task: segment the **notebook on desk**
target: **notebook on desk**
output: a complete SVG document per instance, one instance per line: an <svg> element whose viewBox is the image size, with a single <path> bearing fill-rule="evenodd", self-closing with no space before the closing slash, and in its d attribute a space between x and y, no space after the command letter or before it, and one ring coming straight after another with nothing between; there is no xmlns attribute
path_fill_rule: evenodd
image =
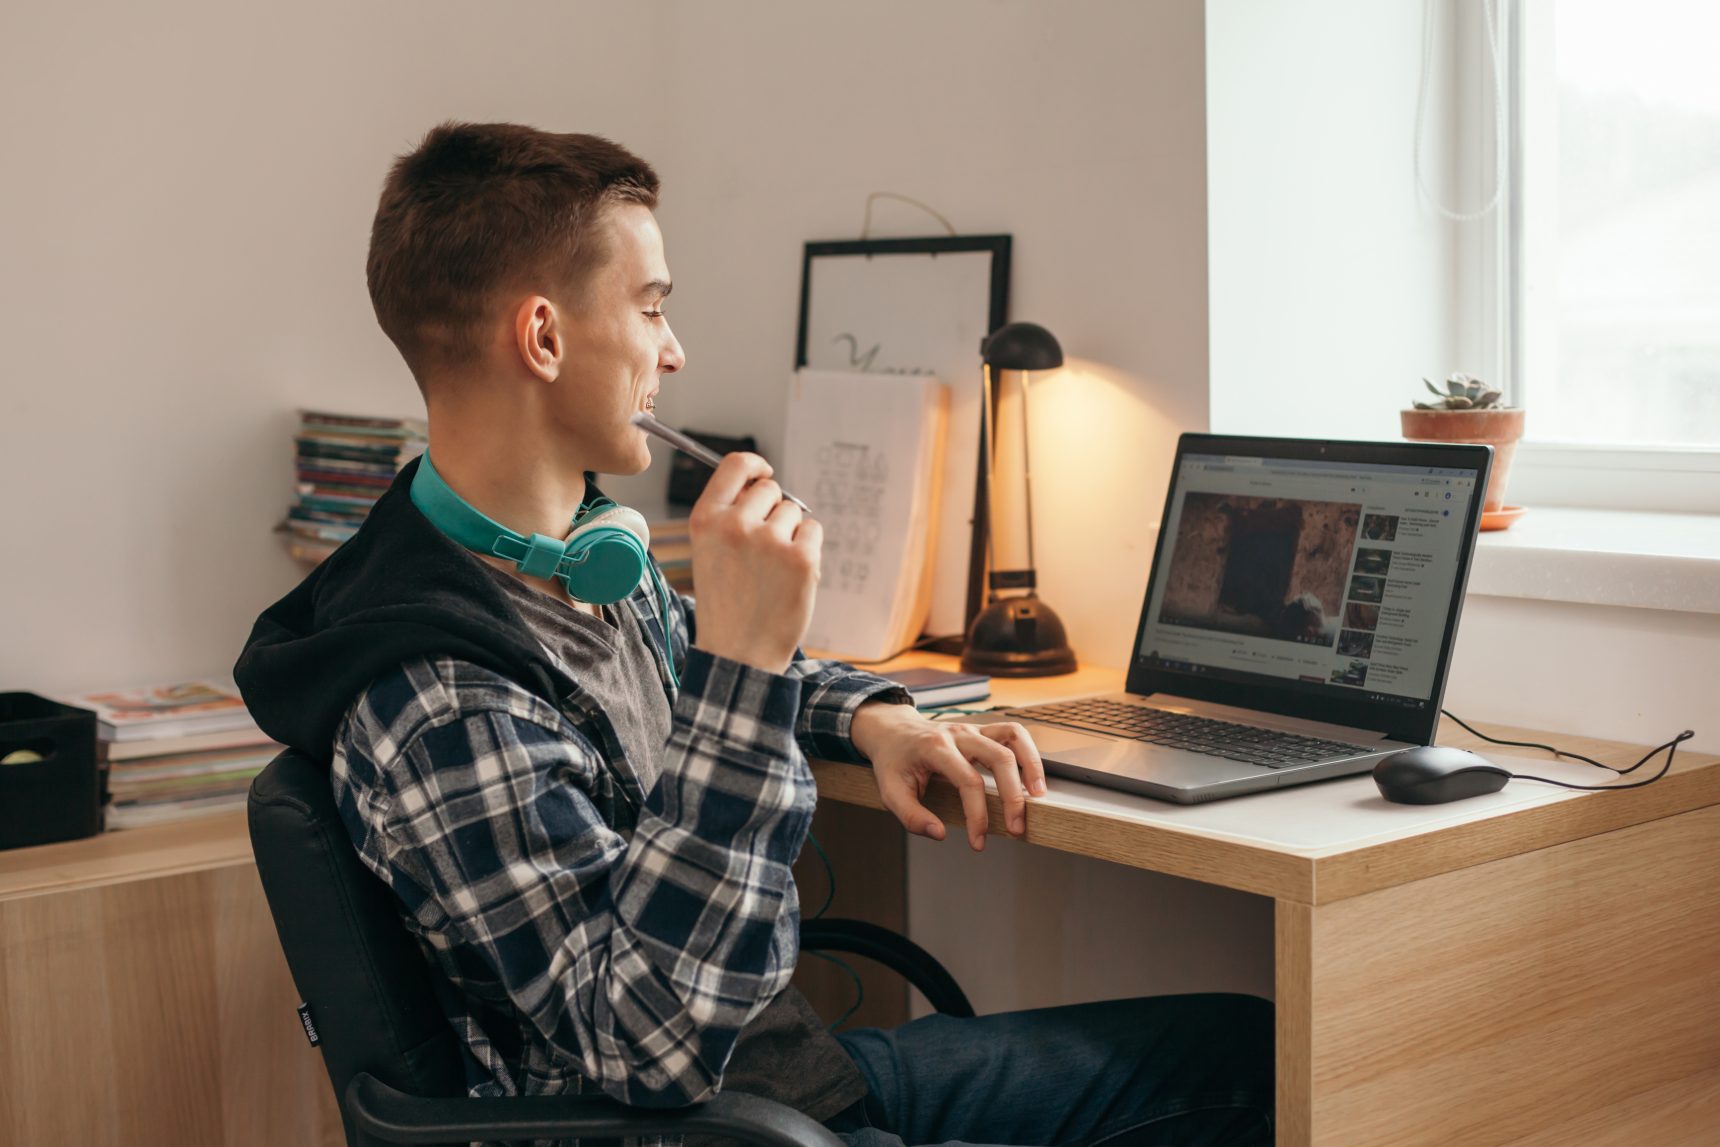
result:
<svg viewBox="0 0 1720 1147"><path fill-rule="evenodd" d="M1021 720L1036 739L1048 773L1187 804L1366 771L1398 749L1431 743L1438 718L1491 460L1488 446L1322 441L1186 434L1180 439L1124 693L962 718L972 723Z"/></svg>

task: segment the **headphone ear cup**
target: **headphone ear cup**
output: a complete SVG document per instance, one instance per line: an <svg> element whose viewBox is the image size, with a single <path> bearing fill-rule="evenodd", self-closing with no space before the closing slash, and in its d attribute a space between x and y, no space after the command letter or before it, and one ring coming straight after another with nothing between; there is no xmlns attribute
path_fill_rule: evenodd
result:
<svg viewBox="0 0 1720 1147"><path fill-rule="evenodd" d="M586 530L602 526L622 529L636 538L642 549L648 549L650 542L649 526L644 516L632 508L611 503L594 510L581 519L569 535L569 540L579 536Z"/></svg>
<svg viewBox="0 0 1720 1147"><path fill-rule="evenodd" d="M610 604L624 599L637 587L650 567L648 554L649 528L643 516L631 508L615 505L587 515L570 534L567 543L567 552L581 559L565 574L564 582L571 597L589 604Z"/></svg>

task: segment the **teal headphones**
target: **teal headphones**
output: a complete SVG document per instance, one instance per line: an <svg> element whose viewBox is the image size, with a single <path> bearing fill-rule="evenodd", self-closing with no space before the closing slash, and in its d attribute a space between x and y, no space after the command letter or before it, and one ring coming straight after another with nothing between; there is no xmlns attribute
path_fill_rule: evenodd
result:
<svg viewBox="0 0 1720 1147"><path fill-rule="evenodd" d="M535 533L528 538L486 516L450 488L434 468L428 451L422 454L409 490L412 502L439 531L468 550L513 561L522 574L561 581L571 599L588 604L614 604L630 595L648 571L652 576L662 604L665 639L667 634L668 606L666 586L648 554L649 528L641 513L602 497L580 508L571 521L572 531L564 540ZM671 653L665 653L671 680L679 687Z"/></svg>

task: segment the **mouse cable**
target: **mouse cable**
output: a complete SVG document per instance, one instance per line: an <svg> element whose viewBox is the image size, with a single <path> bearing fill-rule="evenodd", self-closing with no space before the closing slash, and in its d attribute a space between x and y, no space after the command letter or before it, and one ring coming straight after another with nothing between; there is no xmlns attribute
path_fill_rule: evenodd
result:
<svg viewBox="0 0 1720 1147"><path fill-rule="evenodd" d="M807 950L806 954L811 955L835 965L847 973L855 986L856 998L846 1011L827 1027L833 1031L853 1015L864 1001L864 985L859 975L851 965L841 959L819 951ZM809 919L816 920L822 917L833 901L836 888L836 880L833 865L823 847L814 834L809 832L807 838L822 863L827 879L827 889L823 901Z"/></svg>
<svg viewBox="0 0 1720 1147"><path fill-rule="evenodd" d="M1505 740L1492 737L1476 729L1448 710L1441 709L1441 714L1450 719L1474 736L1491 743L1505 746L1535 748L1611 771L1619 775L1626 775L1634 771L1668 746L1664 744L1650 750L1637 762L1628 768L1620 769L1581 754L1562 750L1550 745L1536 742Z"/></svg>
<svg viewBox="0 0 1720 1147"><path fill-rule="evenodd" d="M833 865L824 849L813 833L809 832L807 838L821 861L827 880L827 887L824 899L818 908L808 919L819 920L829 908L834 898L836 882Z"/></svg>
<svg viewBox="0 0 1720 1147"><path fill-rule="evenodd" d="M804 954L812 956L837 966L847 973L855 986L855 998L851 1005L835 1020L827 1025L827 1029L834 1032L860 1008L865 998L863 982L854 968L844 960L820 951L806 950Z"/></svg>
<svg viewBox="0 0 1720 1147"><path fill-rule="evenodd" d="M1668 772L1678 745L1694 736L1693 730L1686 730L1674 738L1653 750L1650 755L1666 750L1666 758L1660 770L1655 775L1644 780L1623 784L1592 786L1579 785L1562 781L1522 774L1512 774L1513 779L1531 780L1567 788L1585 791L1608 791L1643 787L1660 779Z"/></svg>

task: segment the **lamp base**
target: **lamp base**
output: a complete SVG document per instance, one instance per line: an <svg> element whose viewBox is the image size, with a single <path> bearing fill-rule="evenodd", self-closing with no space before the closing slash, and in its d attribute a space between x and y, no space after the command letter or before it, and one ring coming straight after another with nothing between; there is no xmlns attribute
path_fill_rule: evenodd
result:
<svg viewBox="0 0 1720 1147"><path fill-rule="evenodd" d="M1077 660L1067 641L1064 625L1052 609L1034 595L995 600L978 614L969 633L961 664L963 670L998 677L1036 677L1069 674L1077 669Z"/></svg>

